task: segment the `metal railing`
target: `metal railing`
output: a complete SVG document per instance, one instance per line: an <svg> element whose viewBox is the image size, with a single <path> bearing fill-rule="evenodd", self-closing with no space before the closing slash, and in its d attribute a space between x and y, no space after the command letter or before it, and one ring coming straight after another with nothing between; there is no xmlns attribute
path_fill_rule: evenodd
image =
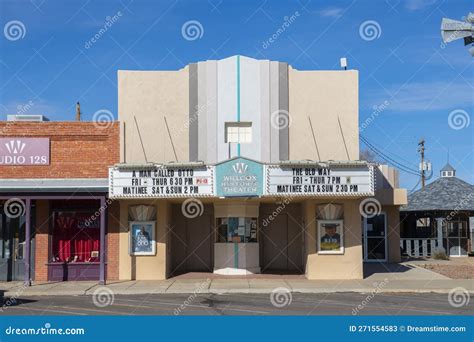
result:
<svg viewBox="0 0 474 342"><path fill-rule="evenodd" d="M400 246L402 251L402 255L413 257L431 257L433 252L435 248L439 246L438 242L436 238L400 238Z"/></svg>

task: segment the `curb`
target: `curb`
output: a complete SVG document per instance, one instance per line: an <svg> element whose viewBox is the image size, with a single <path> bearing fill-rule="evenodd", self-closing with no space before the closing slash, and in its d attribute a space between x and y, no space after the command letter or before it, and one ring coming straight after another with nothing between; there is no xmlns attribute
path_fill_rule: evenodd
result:
<svg viewBox="0 0 474 342"><path fill-rule="evenodd" d="M373 289L360 288L356 289L343 288L341 289L290 289L291 293L317 294L334 293L372 293ZM217 295L234 294L272 294L272 289L234 289L232 290L203 290L198 293L203 294L213 294ZM55 296L92 296L94 291L88 290L85 291L70 291L64 292L46 293L42 291L34 291L23 293L20 297ZM397 293L415 293L424 294L428 293L447 294L453 289L449 288L450 289L385 289L377 291L377 294L384 293L384 294ZM154 291L146 290L142 291L138 290L131 291L123 290L113 290L114 295L129 295L152 294L193 294L193 291ZM8 297L18 297L17 291L6 291L4 294L4 300ZM474 290L468 290L469 295L474 295Z"/></svg>

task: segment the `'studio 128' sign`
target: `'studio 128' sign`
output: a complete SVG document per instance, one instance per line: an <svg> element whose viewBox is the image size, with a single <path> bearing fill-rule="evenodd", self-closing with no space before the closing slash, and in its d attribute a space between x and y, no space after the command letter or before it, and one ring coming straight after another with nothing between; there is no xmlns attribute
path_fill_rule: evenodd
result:
<svg viewBox="0 0 474 342"><path fill-rule="evenodd" d="M4 165L13 166L40 165L50 165L50 142L49 138L34 138L12 137L0 138L0 166Z"/></svg>

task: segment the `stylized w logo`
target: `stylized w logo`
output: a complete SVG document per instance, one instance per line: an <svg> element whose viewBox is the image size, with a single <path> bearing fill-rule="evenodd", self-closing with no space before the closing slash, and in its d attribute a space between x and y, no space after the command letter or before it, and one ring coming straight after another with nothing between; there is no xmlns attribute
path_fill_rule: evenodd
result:
<svg viewBox="0 0 474 342"><path fill-rule="evenodd" d="M242 174L246 172L248 168L248 165L242 162L241 163L237 163L233 165L233 168L234 172L239 173L237 174Z"/></svg>
<svg viewBox="0 0 474 342"><path fill-rule="evenodd" d="M22 153L26 145L26 143L24 143L20 140L12 140L7 143L5 143L5 145L10 154L18 154Z"/></svg>

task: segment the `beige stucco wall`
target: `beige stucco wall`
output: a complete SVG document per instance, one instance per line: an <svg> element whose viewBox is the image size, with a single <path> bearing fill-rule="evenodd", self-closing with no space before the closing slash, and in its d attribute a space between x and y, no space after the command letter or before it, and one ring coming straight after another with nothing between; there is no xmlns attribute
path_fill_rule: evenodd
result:
<svg viewBox="0 0 474 342"><path fill-rule="evenodd" d="M189 150L188 146L189 138L189 79L188 66L178 71L132 71L118 70L118 120L123 124L121 139L121 162L144 162L145 158L137 128L138 124L146 155L149 162L163 162L176 161L176 155L179 162L189 160Z"/></svg>
<svg viewBox="0 0 474 342"><path fill-rule="evenodd" d="M340 71L300 71L289 67L289 111L291 119L289 130L289 160L296 160L310 159L316 160L359 160L358 115L358 71L354 70ZM338 120L339 118L348 152L347 154ZM310 117L314 132L314 140L312 133L308 117ZM320 155L320 159L318 157L315 141Z"/></svg>
<svg viewBox="0 0 474 342"><path fill-rule="evenodd" d="M168 227L170 216L170 207L169 203L163 200L151 201L134 201L120 200L120 214L121 228L119 242L119 280L159 280L166 279L167 250L168 232ZM156 248L156 255L152 256L129 256L129 232L128 209L129 205L139 205L137 204L154 205L157 211L157 219L155 229L156 239L157 243Z"/></svg>
<svg viewBox="0 0 474 342"><path fill-rule="evenodd" d="M306 239L307 263L306 264L306 277L309 279L363 279L362 232L361 218L359 210L359 200L331 201L330 202L343 204L344 208L344 254L340 255L323 255L317 253L317 234L316 205L320 203L328 203L328 201L321 201L307 200L303 205L305 224L307 230Z"/></svg>
<svg viewBox="0 0 474 342"><path fill-rule="evenodd" d="M388 240L387 244L388 254L388 262L401 262L400 245L400 221L399 206L385 206L381 209L387 214L387 236Z"/></svg>

